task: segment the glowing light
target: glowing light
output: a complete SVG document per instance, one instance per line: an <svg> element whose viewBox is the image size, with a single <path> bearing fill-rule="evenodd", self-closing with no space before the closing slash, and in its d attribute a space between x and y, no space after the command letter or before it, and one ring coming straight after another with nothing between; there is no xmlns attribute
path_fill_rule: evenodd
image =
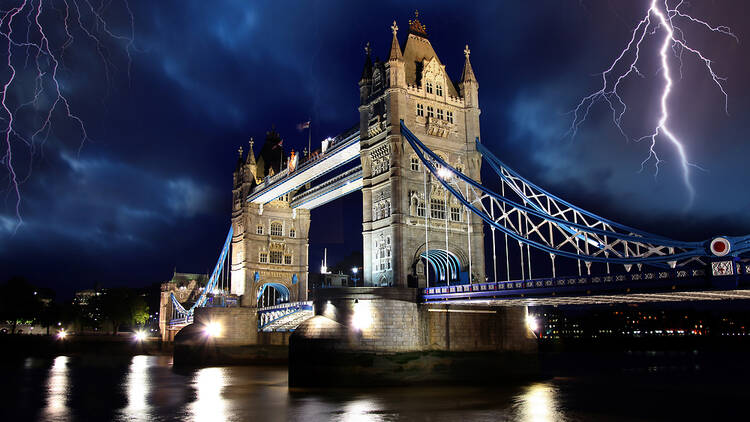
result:
<svg viewBox="0 0 750 422"><path fill-rule="evenodd" d="M220 323L216 322L211 322L205 325L204 332L210 337L217 337L221 336L222 330L223 329Z"/></svg>
<svg viewBox="0 0 750 422"><path fill-rule="evenodd" d="M448 179L452 176L452 172L446 168L444 167L442 167L438 169L438 176L442 179Z"/></svg>
<svg viewBox="0 0 750 422"><path fill-rule="evenodd" d="M64 330L60 330L57 335L58 339L64 340L67 336L67 332Z"/></svg>
<svg viewBox="0 0 750 422"><path fill-rule="evenodd" d="M539 325L537 320L534 316L530 315L529 314L526 318L526 323L528 327L530 330L535 332L539 329Z"/></svg>
<svg viewBox="0 0 750 422"><path fill-rule="evenodd" d="M353 267L352 269L352 273L356 274L358 273L358 269L357 267Z"/></svg>
<svg viewBox="0 0 750 422"><path fill-rule="evenodd" d="M354 303L354 310L352 320L352 324L354 328L361 331L369 328L373 322L372 313L371 307L369 301L360 300Z"/></svg>
<svg viewBox="0 0 750 422"><path fill-rule="evenodd" d="M139 342L141 342L147 339L147 334L145 331L139 330L134 333L134 339Z"/></svg>
<svg viewBox="0 0 750 422"><path fill-rule="evenodd" d="M727 26L713 26L705 21L693 17L679 9L687 3L680 1L671 9L667 1L652 0L649 8L632 32L629 42L607 69L601 73L601 88L581 100L572 112L573 120L567 134L574 138L582 123L586 120L593 105L598 102L606 102L612 113L612 121L625 139L631 140L622 127L622 119L628 108L618 90L623 80L635 74L640 77L645 77L638 68L641 57L641 50L647 35L653 35L660 31L664 33L663 40L658 51L661 65L660 70L663 81L660 96L660 112L656 125L649 134L636 139L637 142L650 140L649 153L641 164L641 172L652 159L655 169L654 177L658 176L659 166L663 161L656 152L657 139L663 137L674 147L679 158L683 182L688 194L688 208L692 205L695 198L695 191L690 178L690 167L701 168L689 160L687 152L683 143L668 125L670 116L669 101L674 81L668 56L670 48L680 64L679 71L682 76L682 57L685 51L692 54L701 61L713 83L717 86L724 98L724 109L728 114L728 96L722 84L725 78L717 74L712 67L713 61L709 59L699 50L692 47L687 43L683 30L677 25L678 21L695 24L711 31L729 36L739 41ZM623 69L618 73L617 68Z"/></svg>

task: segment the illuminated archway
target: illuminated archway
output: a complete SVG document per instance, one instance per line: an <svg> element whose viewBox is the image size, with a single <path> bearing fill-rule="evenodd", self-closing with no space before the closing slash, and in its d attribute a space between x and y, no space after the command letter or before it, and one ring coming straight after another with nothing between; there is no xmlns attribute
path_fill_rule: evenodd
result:
<svg viewBox="0 0 750 422"><path fill-rule="evenodd" d="M461 266L459 258L452 252L441 249L433 249L420 253L420 258L424 264L425 272L430 272L430 285L445 285L449 283L458 283L461 279Z"/></svg>
<svg viewBox="0 0 750 422"><path fill-rule="evenodd" d="M257 300L258 307L262 307L275 305L281 303L289 302L290 296L290 291L285 285L278 283L265 283L258 289Z"/></svg>

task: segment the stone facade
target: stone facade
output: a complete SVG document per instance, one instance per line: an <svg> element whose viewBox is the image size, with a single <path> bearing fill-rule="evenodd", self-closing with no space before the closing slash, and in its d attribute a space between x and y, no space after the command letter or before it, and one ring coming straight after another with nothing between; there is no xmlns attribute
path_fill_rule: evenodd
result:
<svg viewBox="0 0 750 422"><path fill-rule="evenodd" d="M278 291L276 296L288 301L306 300L308 280L308 240L310 220L309 210L301 209L293 210L289 204L294 192L289 193L265 205L250 203L245 200L253 188L265 178L273 175L272 154L278 154L267 146L280 141L275 131L267 133L266 144L257 161L254 153L252 141L246 159L242 158L242 149L234 177L232 223L234 235L232 240L231 273L232 293L242 296L241 305L247 307L258 307L258 298L264 288L271 286ZM283 154L278 161L283 163Z"/></svg>
<svg viewBox="0 0 750 422"><path fill-rule="evenodd" d="M468 273L470 260L473 280L484 280L484 246L481 220L468 214L424 169L413 150L400 133L400 120L430 148L456 169L480 182L481 159L474 142L480 135L479 126L478 85L470 64L468 46L465 51L464 71L457 90L434 50L421 23L415 19L410 26L403 53L397 37L396 22L392 27L393 36L388 60L372 62L368 45L366 61L360 83L360 117L361 159L363 170L363 215L364 285L371 286L425 287L428 281L420 255L427 249L446 249L458 258L462 272ZM377 123L382 123L383 131L370 129ZM446 224L449 235L446 243Z"/></svg>

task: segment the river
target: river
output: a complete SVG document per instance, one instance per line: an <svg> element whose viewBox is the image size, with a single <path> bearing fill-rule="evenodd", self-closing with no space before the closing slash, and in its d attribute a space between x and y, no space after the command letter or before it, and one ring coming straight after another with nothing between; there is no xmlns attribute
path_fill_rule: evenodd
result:
<svg viewBox="0 0 750 422"><path fill-rule="evenodd" d="M171 356L140 356L131 357L93 356L81 357L30 358L3 363L0 390L0 421L66 421L70 420L167 421L395 421L407 420L428 421L522 421L729 420L735 415L747 421L746 407L750 396L746 381L701 376L693 371L659 374L646 373L618 376L552 377L537 381L505 383L498 379L498 386L426 386L370 389L298 390L288 388L286 367L216 367L182 370L173 367Z"/></svg>

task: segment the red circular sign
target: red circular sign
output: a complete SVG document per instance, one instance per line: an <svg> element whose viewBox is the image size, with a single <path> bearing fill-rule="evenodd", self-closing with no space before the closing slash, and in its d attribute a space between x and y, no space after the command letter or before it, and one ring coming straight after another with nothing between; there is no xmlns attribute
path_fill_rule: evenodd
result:
<svg viewBox="0 0 750 422"><path fill-rule="evenodd" d="M730 250L730 242L726 238L718 237L711 242L710 247L712 253L717 256L724 256L728 254Z"/></svg>

